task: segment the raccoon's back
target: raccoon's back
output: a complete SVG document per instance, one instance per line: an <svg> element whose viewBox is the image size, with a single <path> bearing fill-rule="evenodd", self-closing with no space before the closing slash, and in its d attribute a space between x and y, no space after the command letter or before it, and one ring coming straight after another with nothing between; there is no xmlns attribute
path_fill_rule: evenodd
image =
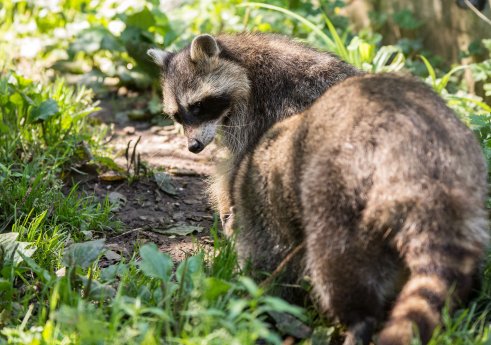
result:
<svg viewBox="0 0 491 345"><path fill-rule="evenodd" d="M303 122L308 124L297 130L303 133L300 146L305 160L323 159L342 169L345 183L361 191L364 184L369 189L377 185L398 184L402 185L424 180L446 185L450 188L462 186L475 195L479 195L484 200L487 188L487 169L479 144L470 129L466 127L446 105L442 99L423 83L414 79L391 74L384 74L350 78L329 90L307 111L303 115Z"/></svg>
<svg viewBox="0 0 491 345"><path fill-rule="evenodd" d="M252 152L242 162L234 188L235 199L238 204L248 205L241 217L249 228L274 228L287 238L297 241L301 240L306 208L327 213L325 198L338 199L334 206L344 208L333 210L357 226L369 207L376 209L378 204L388 205L387 200L393 199L397 201L413 199L428 203L439 197L448 198L450 207L455 200L457 209L464 206L482 208L487 191L487 169L478 143L473 134L431 89L422 83L413 79L390 74L353 77L329 89L305 112L279 122L267 132ZM385 217L397 217L398 210L395 206ZM373 211L374 218L385 216Z"/></svg>

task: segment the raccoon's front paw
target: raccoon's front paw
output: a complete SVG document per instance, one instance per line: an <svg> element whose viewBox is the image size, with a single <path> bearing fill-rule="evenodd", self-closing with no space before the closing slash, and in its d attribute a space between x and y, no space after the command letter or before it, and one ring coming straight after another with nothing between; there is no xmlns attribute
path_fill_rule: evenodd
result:
<svg viewBox="0 0 491 345"><path fill-rule="evenodd" d="M222 225L222 228L225 234L228 236L232 235L233 231L234 223L234 207L230 207L230 213L221 214L220 217Z"/></svg>

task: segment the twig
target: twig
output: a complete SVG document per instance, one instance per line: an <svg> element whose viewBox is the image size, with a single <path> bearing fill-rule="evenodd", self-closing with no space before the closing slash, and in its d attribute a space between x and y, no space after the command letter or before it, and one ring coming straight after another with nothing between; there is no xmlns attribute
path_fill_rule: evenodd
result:
<svg viewBox="0 0 491 345"><path fill-rule="evenodd" d="M478 17L484 21L489 25L491 25L491 20L484 15L468 0L464 0L464 2Z"/></svg>
<svg viewBox="0 0 491 345"><path fill-rule="evenodd" d="M303 242L298 245L291 251L288 254L280 263L276 269L271 273L271 275L260 283L260 287L264 288L270 285L285 268L288 263L305 247L305 242Z"/></svg>
<svg viewBox="0 0 491 345"><path fill-rule="evenodd" d="M131 230L130 230L116 236L110 238L110 240L115 240L113 239L119 238L125 236L134 232L142 231L146 229L142 228L136 228Z"/></svg>

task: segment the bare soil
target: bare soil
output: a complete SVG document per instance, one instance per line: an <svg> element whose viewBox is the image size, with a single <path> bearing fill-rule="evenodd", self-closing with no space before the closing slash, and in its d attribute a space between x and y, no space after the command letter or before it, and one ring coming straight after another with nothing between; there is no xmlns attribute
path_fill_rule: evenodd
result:
<svg viewBox="0 0 491 345"><path fill-rule="evenodd" d="M121 233L106 234L106 246L111 250L125 257L131 256L135 243L152 242L157 244L160 250L167 253L176 261L181 261L200 247L211 247L210 229L213 225L215 216L206 196L207 178L212 170L212 158L217 154L217 148L213 144L197 155L187 151L187 140L169 120L161 125L153 125L148 121L132 121L118 110L126 105L124 97L115 100L102 102L102 110L93 115L106 123L113 123L114 127L106 142L115 153L114 161L121 167L125 168L128 164L124 153L130 140L132 146L140 138L136 150L147 169L147 173L131 182L127 180L110 181L99 174L93 169L80 167L84 174L75 173L71 176L69 186L76 181L83 192L98 197L101 202L113 192L119 193L125 202L114 212L114 217L124 223ZM176 195L169 195L159 188L151 172L153 169L169 173L176 188ZM182 235L162 233L176 227L180 228L194 225L197 230L190 234Z"/></svg>

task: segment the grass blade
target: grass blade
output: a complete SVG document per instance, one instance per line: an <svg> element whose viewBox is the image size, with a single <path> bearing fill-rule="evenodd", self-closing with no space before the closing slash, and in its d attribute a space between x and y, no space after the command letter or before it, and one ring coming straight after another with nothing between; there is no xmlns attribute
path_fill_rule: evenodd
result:
<svg viewBox="0 0 491 345"><path fill-rule="evenodd" d="M273 5L262 3L252 2L239 5L241 7L255 7L267 9L279 12L287 15L297 20L308 27L314 32L326 43L328 50L336 50L336 46L335 42L320 29L316 25L310 21L299 15L293 12L283 8Z"/></svg>

